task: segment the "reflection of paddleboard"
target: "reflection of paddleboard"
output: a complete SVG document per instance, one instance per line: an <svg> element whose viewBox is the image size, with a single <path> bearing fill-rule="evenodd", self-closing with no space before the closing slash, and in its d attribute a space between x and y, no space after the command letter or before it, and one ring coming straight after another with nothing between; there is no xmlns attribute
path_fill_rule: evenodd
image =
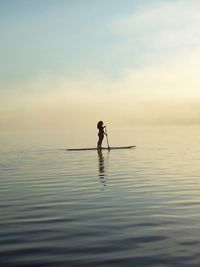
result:
<svg viewBox="0 0 200 267"><path fill-rule="evenodd" d="M127 149L136 148L136 146L125 146L123 147L109 147L111 148L105 147L100 148L102 149L92 148L79 148L65 149L68 151L80 151L95 150L112 150L123 149Z"/></svg>

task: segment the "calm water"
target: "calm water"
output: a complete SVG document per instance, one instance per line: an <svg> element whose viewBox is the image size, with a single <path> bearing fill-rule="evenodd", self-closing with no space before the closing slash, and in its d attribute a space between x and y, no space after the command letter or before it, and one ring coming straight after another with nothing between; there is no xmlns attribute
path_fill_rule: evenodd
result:
<svg viewBox="0 0 200 267"><path fill-rule="evenodd" d="M65 143L62 139L52 145L46 141L46 146L38 145L28 145L21 139L21 143L8 136L1 136L2 148L0 155L0 213L1 217L0 238L0 266L104 266L200 266L200 127L141 128L123 133L123 137L117 145L137 145L137 149L120 151L104 151L100 155L96 151L80 152L68 152L63 149ZM19 143L14 146L15 141Z"/></svg>

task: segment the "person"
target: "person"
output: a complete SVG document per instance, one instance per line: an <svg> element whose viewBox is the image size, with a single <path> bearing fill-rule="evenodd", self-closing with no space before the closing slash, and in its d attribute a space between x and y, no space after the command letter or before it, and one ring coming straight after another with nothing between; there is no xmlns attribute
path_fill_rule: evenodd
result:
<svg viewBox="0 0 200 267"><path fill-rule="evenodd" d="M107 126L103 126L103 121L99 121L97 125L97 129L99 130L98 135L98 139L99 137L97 144L97 149L101 149L102 143L104 136L104 135L108 135L104 132L104 128Z"/></svg>

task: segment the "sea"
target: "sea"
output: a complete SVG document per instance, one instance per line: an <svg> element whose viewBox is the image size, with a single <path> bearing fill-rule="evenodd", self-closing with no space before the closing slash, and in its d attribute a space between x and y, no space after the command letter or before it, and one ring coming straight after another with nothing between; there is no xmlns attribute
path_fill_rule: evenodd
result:
<svg viewBox="0 0 200 267"><path fill-rule="evenodd" d="M114 130L108 135L110 146L137 145L135 149L103 151L99 153L95 151L66 151L67 148L86 146L84 142L69 139L66 135L47 133L43 134L7 132L0 132L0 266L5 267L65 267L127 267L153 266L165 267L176 266L185 267L200 266L200 126L140 126ZM88 138L87 146L95 147L97 142L91 144ZM104 146L108 145L104 139Z"/></svg>

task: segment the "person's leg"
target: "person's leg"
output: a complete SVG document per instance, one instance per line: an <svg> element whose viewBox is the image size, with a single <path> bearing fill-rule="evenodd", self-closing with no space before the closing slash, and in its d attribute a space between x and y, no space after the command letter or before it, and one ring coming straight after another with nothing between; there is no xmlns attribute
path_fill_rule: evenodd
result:
<svg viewBox="0 0 200 267"><path fill-rule="evenodd" d="M104 136L99 136L99 140L97 144L97 147L100 149L102 145L102 143Z"/></svg>
<svg viewBox="0 0 200 267"><path fill-rule="evenodd" d="M101 147L100 146L99 139L97 143L97 148Z"/></svg>
<svg viewBox="0 0 200 267"><path fill-rule="evenodd" d="M102 137L98 136L99 138L97 144L97 145L98 150L101 146L101 138Z"/></svg>
<svg viewBox="0 0 200 267"><path fill-rule="evenodd" d="M101 136L100 141L100 149L102 147L102 143L104 136Z"/></svg>

